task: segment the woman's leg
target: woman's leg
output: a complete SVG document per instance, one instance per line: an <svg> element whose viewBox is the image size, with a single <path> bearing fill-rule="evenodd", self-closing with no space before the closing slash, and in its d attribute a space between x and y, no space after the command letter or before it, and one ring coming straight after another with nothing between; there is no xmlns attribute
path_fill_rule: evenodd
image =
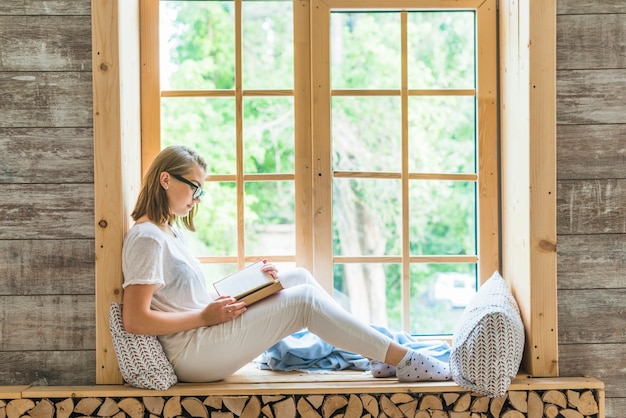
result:
<svg viewBox="0 0 626 418"><path fill-rule="evenodd" d="M200 382L219 380L231 374L256 357L281 339L306 327L330 344L351 352L357 353L369 358L384 360L392 340L357 319L339 306L304 269L296 269L280 275L285 289L249 307L247 311L235 320L217 326L200 328L191 332L193 336L183 351L171 360L176 372L181 381Z"/></svg>

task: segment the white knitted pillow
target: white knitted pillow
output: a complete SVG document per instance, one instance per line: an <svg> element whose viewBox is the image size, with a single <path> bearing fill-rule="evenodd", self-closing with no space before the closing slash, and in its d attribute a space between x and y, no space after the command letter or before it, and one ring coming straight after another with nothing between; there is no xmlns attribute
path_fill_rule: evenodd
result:
<svg viewBox="0 0 626 418"><path fill-rule="evenodd" d="M498 272L494 272L491 278L480 287L477 293L466 308L454 332L450 360L450 366L454 382L465 388L492 397L500 397L505 394L511 382L517 374L522 359L525 334L518 306L507 284Z"/></svg>
<svg viewBox="0 0 626 418"><path fill-rule="evenodd" d="M122 320L122 303L111 303L109 319L113 343L120 370L125 381L134 387L158 390L166 390L178 381L177 377L171 364L164 353L163 348L156 336L130 334L125 331Z"/></svg>

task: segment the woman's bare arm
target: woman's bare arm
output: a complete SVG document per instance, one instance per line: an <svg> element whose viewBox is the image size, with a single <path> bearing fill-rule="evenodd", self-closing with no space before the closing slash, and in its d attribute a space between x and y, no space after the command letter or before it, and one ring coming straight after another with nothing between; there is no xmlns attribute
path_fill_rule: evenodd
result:
<svg viewBox="0 0 626 418"><path fill-rule="evenodd" d="M123 303L123 321L126 331L133 334L156 335L165 335L205 326L210 326L229 321L240 315L246 310L244 302L237 302L233 297L221 297L210 303L202 311L180 312L164 312L152 310L150 306L152 297L157 285L130 285L124 290Z"/></svg>

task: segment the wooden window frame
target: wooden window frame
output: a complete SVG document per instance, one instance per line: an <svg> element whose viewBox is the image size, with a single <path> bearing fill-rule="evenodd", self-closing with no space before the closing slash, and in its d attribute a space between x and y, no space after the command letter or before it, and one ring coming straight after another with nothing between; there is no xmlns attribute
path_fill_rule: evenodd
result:
<svg viewBox="0 0 626 418"><path fill-rule="evenodd" d="M502 0L499 5L500 102L499 117L500 121L501 271L511 286L519 304L526 330L526 344L522 370L534 376L558 376L558 351L556 303L556 0L530 0L521 4L513 0ZM142 172L140 161L154 156L141 154L141 136L148 134L141 127L141 93L139 89L140 73L152 69L155 57L140 55L140 5L151 0L119 2L92 2L92 19L94 115L94 167L96 250L96 384L118 384L122 382L108 328L108 311L111 302L122 300L121 249L124 235L130 224L130 214L139 188ZM296 161L312 161L313 155L296 155ZM308 0L294 1L299 7L311 7ZM358 4L366 8L371 1L361 0ZM455 0L443 0L436 3L449 3L453 7Z"/></svg>

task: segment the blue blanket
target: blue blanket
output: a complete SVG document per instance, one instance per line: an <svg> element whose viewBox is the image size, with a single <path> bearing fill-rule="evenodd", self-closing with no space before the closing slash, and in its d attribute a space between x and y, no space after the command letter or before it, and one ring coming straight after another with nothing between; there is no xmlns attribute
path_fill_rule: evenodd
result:
<svg viewBox="0 0 626 418"><path fill-rule="evenodd" d="M369 360L360 355L343 350L331 345L306 329L289 336L280 341L256 358L254 362L260 369L280 371L298 370L303 371L328 371L348 369L361 370L365 371L371 369ZM440 360L448 362L450 354L450 347L447 342L439 340L424 341L416 339L409 334L404 332L393 333L382 327L372 325L372 327L387 335L400 344L428 354Z"/></svg>

